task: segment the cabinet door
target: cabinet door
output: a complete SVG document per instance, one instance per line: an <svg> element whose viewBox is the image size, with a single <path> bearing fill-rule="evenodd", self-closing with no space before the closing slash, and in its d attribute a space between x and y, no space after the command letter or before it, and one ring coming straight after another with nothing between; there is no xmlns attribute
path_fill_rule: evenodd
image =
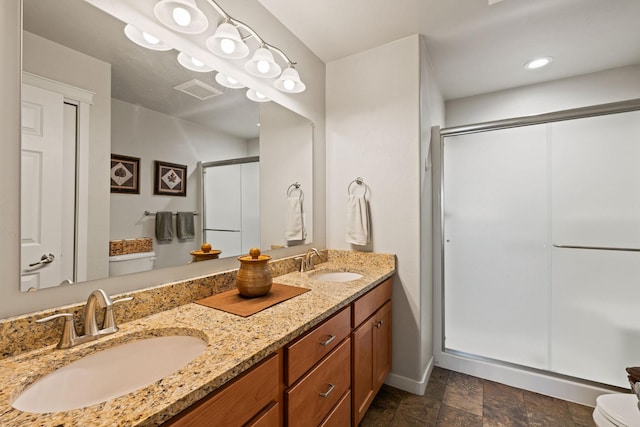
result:
<svg viewBox="0 0 640 427"><path fill-rule="evenodd" d="M374 362L373 370L374 376L375 394L379 390L391 369L391 301L388 301L374 316L373 344L374 352L373 362Z"/></svg>
<svg viewBox="0 0 640 427"><path fill-rule="evenodd" d="M352 377L353 407L353 426L358 425L383 383L391 368L391 301L389 301L377 311L352 333L353 372Z"/></svg>
<svg viewBox="0 0 640 427"><path fill-rule="evenodd" d="M352 413L354 426L360 422L373 399L375 395L374 386L374 374L373 370L374 358L373 334L374 326L374 318L373 316L363 322L352 334L352 350L353 358L352 381L353 405Z"/></svg>

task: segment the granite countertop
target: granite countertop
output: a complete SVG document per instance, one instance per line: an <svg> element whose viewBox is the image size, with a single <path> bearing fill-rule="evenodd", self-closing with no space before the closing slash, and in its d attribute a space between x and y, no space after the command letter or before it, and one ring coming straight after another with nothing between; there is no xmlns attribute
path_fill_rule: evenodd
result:
<svg viewBox="0 0 640 427"><path fill-rule="evenodd" d="M120 332L63 351L51 346L3 359L0 369L0 424L5 427L16 426L156 426L169 419L328 317L395 273L395 256L389 255L345 252L316 267L315 271L332 270L346 270L361 273L363 277L353 281L338 283L313 281L309 273L289 273L274 278L273 282L309 288L310 291L245 318L193 303L187 304L120 325ZM208 342L204 352L180 370L151 385L117 398L85 408L56 413L36 414L19 411L11 407L11 403L27 385L53 371L97 350L146 337L172 335L196 335Z"/></svg>

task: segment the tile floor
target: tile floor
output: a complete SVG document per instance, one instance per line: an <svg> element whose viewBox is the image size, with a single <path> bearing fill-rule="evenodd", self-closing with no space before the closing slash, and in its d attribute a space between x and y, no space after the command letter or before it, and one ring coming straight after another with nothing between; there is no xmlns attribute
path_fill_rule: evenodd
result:
<svg viewBox="0 0 640 427"><path fill-rule="evenodd" d="M576 427L595 426L591 416L593 408L572 403L440 368L435 368L430 379L424 396L418 396L384 385L373 402L360 425L361 427L414 426L458 427Z"/></svg>

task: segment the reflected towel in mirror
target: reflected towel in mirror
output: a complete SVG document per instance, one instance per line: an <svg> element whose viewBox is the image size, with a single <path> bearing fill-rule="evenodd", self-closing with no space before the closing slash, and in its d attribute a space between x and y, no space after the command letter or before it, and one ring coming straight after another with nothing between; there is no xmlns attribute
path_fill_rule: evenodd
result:
<svg viewBox="0 0 640 427"><path fill-rule="evenodd" d="M304 226L302 202L301 198L297 196L290 196L287 200L286 222L285 227L285 240L289 241L302 240L306 239Z"/></svg>
<svg viewBox="0 0 640 427"><path fill-rule="evenodd" d="M155 223L156 233L156 237L158 241L172 241L174 234L173 213L168 211L160 211L156 213Z"/></svg>
<svg viewBox="0 0 640 427"><path fill-rule="evenodd" d="M194 212L177 212L176 219L177 237L180 239L193 239L195 235L194 218Z"/></svg>

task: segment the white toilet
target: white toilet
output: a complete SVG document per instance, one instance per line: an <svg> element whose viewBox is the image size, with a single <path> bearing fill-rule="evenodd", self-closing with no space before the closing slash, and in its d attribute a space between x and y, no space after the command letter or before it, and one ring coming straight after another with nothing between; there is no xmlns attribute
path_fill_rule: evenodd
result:
<svg viewBox="0 0 640 427"><path fill-rule="evenodd" d="M634 394L605 394L600 396L596 400L596 406L593 412L593 419L598 427L640 427L640 410L638 406L638 397Z"/></svg>
<svg viewBox="0 0 640 427"><path fill-rule="evenodd" d="M156 259L155 252L145 252L121 255L113 256L109 256L109 275L110 277L133 273L152 270Z"/></svg>

